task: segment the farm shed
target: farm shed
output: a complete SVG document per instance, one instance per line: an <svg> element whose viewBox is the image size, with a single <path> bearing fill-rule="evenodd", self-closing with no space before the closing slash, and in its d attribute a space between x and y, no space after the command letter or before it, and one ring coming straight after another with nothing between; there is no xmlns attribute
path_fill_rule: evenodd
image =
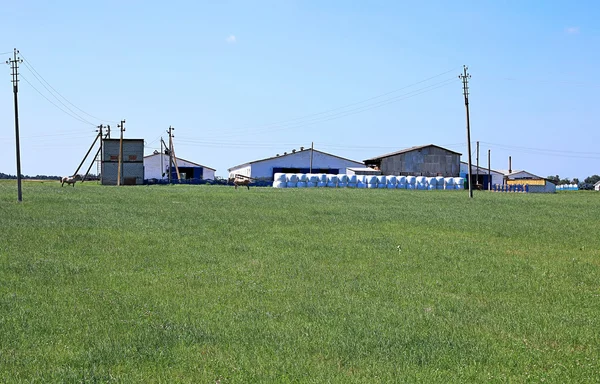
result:
<svg viewBox="0 0 600 384"><path fill-rule="evenodd" d="M121 177L121 185L139 185L143 184L144 176L144 165L143 161L144 143L144 139L123 139L123 147ZM120 139L103 139L102 144L101 181L101 185L117 185L119 166Z"/></svg>
<svg viewBox="0 0 600 384"><path fill-rule="evenodd" d="M145 156L143 160L145 172L145 179L152 179L165 180L169 178L169 155L155 151L153 154ZM212 168L187 160L180 158L173 158L179 169L182 180L188 180L192 179L203 180L214 180L216 170ZM177 176L174 163L171 168L172 179L176 180Z"/></svg>
<svg viewBox="0 0 600 384"><path fill-rule="evenodd" d="M289 152L284 152L282 155L278 154L276 156L250 162L235 166L228 170L230 179L237 174L267 181L272 181L275 173L310 173L311 157L312 151L312 173L346 174L348 168L357 167L363 168L365 164L317 150L313 150L300 147L300 149Z"/></svg>
<svg viewBox="0 0 600 384"><path fill-rule="evenodd" d="M479 184L483 190L488 190L490 178L488 174L488 168L479 166L479 168L475 165L471 164L471 168L472 182L474 186ZM491 185L499 185L503 184L504 180L504 175L502 172L491 169L490 171L491 177ZM466 179L468 172L468 163L464 162L460 162L460 176Z"/></svg>
<svg viewBox="0 0 600 384"><path fill-rule="evenodd" d="M375 167L380 170L386 175L400 175L431 176L459 177L460 171L460 153L436 145L430 144L431 145L418 146L405 149L365 160L364 163L368 166Z"/></svg>
<svg viewBox="0 0 600 384"><path fill-rule="evenodd" d="M502 170L498 172L504 173L505 184L512 185L527 185L530 193L556 193L556 185L549 180L526 171L522 170Z"/></svg>
<svg viewBox="0 0 600 384"><path fill-rule="evenodd" d="M595 183L594 186L594 190L599 191L600 191L600 181L599 181Z"/></svg>

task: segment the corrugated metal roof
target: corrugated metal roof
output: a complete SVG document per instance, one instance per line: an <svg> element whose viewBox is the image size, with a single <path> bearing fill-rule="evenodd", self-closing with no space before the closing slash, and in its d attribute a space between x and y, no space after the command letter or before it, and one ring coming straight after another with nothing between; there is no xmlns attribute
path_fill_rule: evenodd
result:
<svg viewBox="0 0 600 384"><path fill-rule="evenodd" d="M306 148L302 150L297 150L296 152L292 152L278 156L274 156L263 159L253 161L234 166L228 169L228 171L238 168L242 166L249 165L270 160L275 159L279 159L288 156L297 154L302 152L311 151L311 148ZM363 163L353 160L345 158L335 155L314 149L312 151L316 152L343 160L353 162L359 165L364 165Z"/></svg>
<svg viewBox="0 0 600 384"><path fill-rule="evenodd" d="M427 144L429 145L416 146L408 148L391 153L390 153L376 157L364 160L364 162L378 160L388 157L393 156L400 154L414 151L429 147L436 147L441 149L455 154L462 155L462 154L437 145L431 144Z"/></svg>
<svg viewBox="0 0 600 384"><path fill-rule="evenodd" d="M200 164L184 159L180 157L175 157L176 160L180 160L194 165L215 171L216 171L216 169L206 166ZM147 158L149 158L155 156L159 156L162 154L158 153L155 153L157 154L153 154L145 156L144 155L144 159ZM164 156L169 156L167 155L163 155Z"/></svg>
<svg viewBox="0 0 600 384"><path fill-rule="evenodd" d="M503 172L498 170L490 169L493 173L503 174ZM488 169L489 168L480 166L479 169L485 171L486 173ZM461 161L460 163L466 165L468 168L468 162ZM477 168L477 166L473 164L471 164L472 168L478 169Z"/></svg>

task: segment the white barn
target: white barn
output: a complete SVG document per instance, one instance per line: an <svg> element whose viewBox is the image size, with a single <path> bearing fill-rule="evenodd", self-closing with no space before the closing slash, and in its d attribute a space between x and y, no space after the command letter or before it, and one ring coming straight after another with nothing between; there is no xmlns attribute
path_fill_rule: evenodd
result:
<svg viewBox="0 0 600 384"><path fill-rule="evenodd" d="M144 179L152 179L165 180L169 178L169 156L156 151L152 155L144 156ZM215 169L205 166L180 158L174 158L180 171L181 179L193 179L214 180L215 176ZM177 179L177 176L174 164L171 171L172 175L172 179Z"/></svg>
<svg viewBox="0 0 600 384"><path fill-rule="evenodd" d="M600 181L599 181L594 184L594 188L596 191L600 191Z"/></svg>
<svg viewBox="0 0 600 384"><path fill-rule="evenodd" d="M292 150L292 152L246 163L229 168L229 178L233 178L236 175L241 175L268 181L272 181L275 173L311 173L311 153L312 155L312 173L320 173L345 174L349 168L364 167L363 163L316 150L306 149L301 146L300 150Z"/></svg>

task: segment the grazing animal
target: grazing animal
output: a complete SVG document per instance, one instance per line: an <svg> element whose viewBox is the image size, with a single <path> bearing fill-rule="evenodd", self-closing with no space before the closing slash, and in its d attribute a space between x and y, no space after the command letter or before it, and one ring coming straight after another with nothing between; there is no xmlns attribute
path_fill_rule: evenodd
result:
<svg viewBox="0 0 600 384"><path fill-rule="evenodd" d="M251 181L251 179L250 178L239 175L236 175L234 179L233 180L234 188L237 189L239 185L240 186L246 186L248 189L249 191L249 185Z"/></svg>
<svg viewBox="0 0 600 384"><path fill-rule="evenodd" d="M69 186L70 183L74 188L75 182L81 179L80 175L75 175L73 176L68 176L62 177L61 182L61 188L66 182Z"/></svg>

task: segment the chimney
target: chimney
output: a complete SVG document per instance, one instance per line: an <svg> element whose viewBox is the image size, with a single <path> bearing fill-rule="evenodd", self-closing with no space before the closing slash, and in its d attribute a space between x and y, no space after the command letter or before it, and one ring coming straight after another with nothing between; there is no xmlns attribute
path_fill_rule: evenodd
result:
<svg viewBox="0 0 600 384"><path fill-rule="evenodd" d="M295 153L297 151L294 149L292 149L292 153Z"/></svg>
<svg viewBox="0 0 600 384"><path fill-rule="evenodd" d="M509 174L512 173L511 157L512 156L509 156L509 160L508 167Z"/></svg>
<svg viewBox="0 0 600 384"><path fill-rule="evenodd" d="M303 151L304 149L304 148L302 145L300 148L300 151Z"/></svg>

